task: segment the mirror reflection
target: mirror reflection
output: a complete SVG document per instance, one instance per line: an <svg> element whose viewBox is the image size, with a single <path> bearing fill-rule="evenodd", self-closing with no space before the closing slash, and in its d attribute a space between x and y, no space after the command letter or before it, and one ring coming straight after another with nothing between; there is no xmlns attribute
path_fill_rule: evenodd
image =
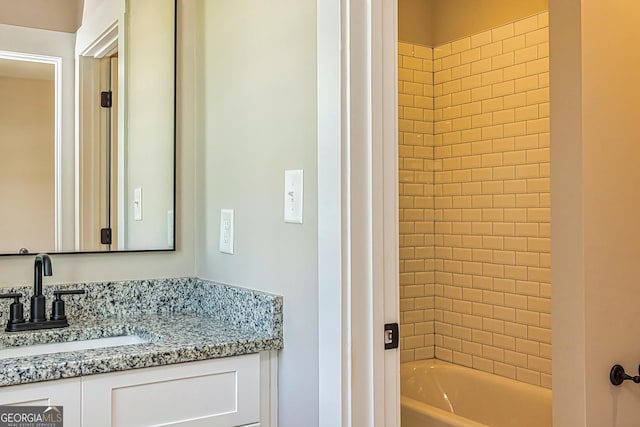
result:
<svg viewBox="0 0 640 427"><path fill-rule="evenodd" d="M175 0L0 0L0 91L3 95L0 113L0 255L45 252L93 252L139 250L170 250L174 249L175 165Z"/></svg>

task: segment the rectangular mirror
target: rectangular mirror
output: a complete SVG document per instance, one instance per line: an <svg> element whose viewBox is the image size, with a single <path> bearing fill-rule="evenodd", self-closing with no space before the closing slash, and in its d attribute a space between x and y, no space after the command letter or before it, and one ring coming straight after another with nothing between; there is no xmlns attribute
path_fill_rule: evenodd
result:
<svg viewBox="0 0 640 427"><path fill-rule="evenodd" d="M15 255L21 253L64 253L173 250L175 238L175 52L176 0L0 0L0 91L3 95L0 115L0 255Z"/></svg>

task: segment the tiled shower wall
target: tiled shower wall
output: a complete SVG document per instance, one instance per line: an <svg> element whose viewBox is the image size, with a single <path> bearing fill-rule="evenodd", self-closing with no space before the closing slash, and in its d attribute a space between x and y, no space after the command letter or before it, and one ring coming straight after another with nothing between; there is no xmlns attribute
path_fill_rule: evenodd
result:
<svg viewBox="0 0 640 427"><path fill-rule="evenodd" d="M398 94L399 104L399 208L400 284L401 328L401 348L402 360L434 358L434 268L435 264L433 190L434 166L433 53L433 49L412 44L399 43L399 70Z"/></svg>
<svg viewBox="0 0 640 427"><path fill-rule="evenodd" d="M434 357L531 383L551 387L550 245L548 12L519 21L437 47L433 51L433 118L433 190L422 189L433 197L434 232L433 237L433 310L422 309L423 319L434 318ZM402 279L401 300L404 361L423 358L423 352L410 345L420 341L416 323L410 324L419 308L410 290L416 285L405 283L419 276L410 267L416 259L405 243L414 237L407 219L408 200L401 200L401 238L404 275L414 273ZM408 179L402 155L406 142L403 137L400 149L401 179ZM400 109L406 117L406 100L400 95ZM401 197L407 197L406 187L408 180L401 183ZM430 286L424 285L425 298L429 298Z"/></svg>

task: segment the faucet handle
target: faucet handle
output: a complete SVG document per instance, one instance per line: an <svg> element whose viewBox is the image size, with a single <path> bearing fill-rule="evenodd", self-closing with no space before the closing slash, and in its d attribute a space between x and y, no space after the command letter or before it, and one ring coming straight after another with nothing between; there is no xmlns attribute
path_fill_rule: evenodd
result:
<svg viewBox="0 0 640 427"><path fill-rule="evenodd" d="M8 324L16 324L25 322L24 315L23 304L19 301L23 294L17 293L8 293L4 294L0 294L0 298L14 298L14 302L10 304L10 313L9 317Z"/></svg>
<svg viewBox="0 0 640 427"><path fill-rule="evenodd" d="M52 307L51 320L66 320L65 307L65 302L61 299L61 295L85 294L87 292L84 290L58 290L53 292L53 295L56 297L52 303Z"/></svg>

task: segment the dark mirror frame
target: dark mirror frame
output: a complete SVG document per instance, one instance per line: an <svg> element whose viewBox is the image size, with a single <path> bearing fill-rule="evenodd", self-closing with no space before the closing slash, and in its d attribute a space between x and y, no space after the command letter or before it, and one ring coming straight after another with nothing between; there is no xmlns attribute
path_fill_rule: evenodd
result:
<svg viewBox="0 0 640 427"><path fill-rule="evenodd" d="M176 196L177 190L177 71L178 43L178 0L173 0L174 9L173 38L173 63L174 67L173 72L174 76L173 81L173 247L164 249L146 249L99 251L84 251L80 252L74 251L47 252L52 255L65 255L88 254L105 254L159 252L175 252L177 239L177 220L178 214L176 209L177 205L177 200ZM0 257L17 256L35 256L38 252L32 252L28 253L0 253Z"/></svg>

